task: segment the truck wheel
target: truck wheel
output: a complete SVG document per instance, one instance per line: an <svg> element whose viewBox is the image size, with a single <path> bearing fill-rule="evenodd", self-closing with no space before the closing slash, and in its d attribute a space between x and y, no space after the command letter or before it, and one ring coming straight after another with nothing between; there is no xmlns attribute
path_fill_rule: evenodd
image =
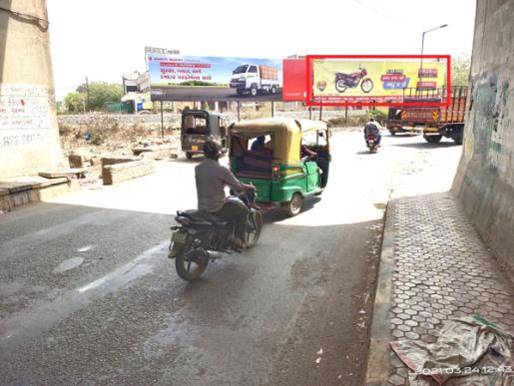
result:
<svg viewBox="0 0 514 386"><path fill-rule="evenodd" d="M287 203L285 210L286 209L287 214L292 217L295 216L301 212L303 205L303 197L299 194L301 193L294 193L291 199L292 200Z"/></svg>
<svg viewBox="0 0 514 386"><path fill-rule="evenodd" d="M435 144L440 142L442 138L442 135L439 135L435 136L424 136L424 139L429 143Z"/></svg>
<svg viewBox="0 0 514 386"><path fill-rule="evenodd" d="M276 94L277 92L277 88L274 86L272 86L271 89L271 94Z"/></svg>
<svg viewBox="0 0 514 386"><path fill-rule="evenodd" d="M189 160L191 160L193 156L193 153L189 152L186 152L186 158Z"/></svg>
<svg viewBox="0 0 514 386"><path fill-rule="evenodd" d="M453 138L456 144L458 145L462 145L463 141L463 139L462 135L460 135L456 136L455 138Z"/></svg>
<svg viewBox="0 0 514 386"><path fill-rule="evenodd" d="M257 86L254 84L253 84L250 89L250 92L251 96L257 96L258 92Z"/></svg>
<svg viewBox="0 0 514 386"><path fill-rule="evenodd" d="M397 135L396 134L396 131L394 130L389 130L390 134L393 136Z"/></svg>

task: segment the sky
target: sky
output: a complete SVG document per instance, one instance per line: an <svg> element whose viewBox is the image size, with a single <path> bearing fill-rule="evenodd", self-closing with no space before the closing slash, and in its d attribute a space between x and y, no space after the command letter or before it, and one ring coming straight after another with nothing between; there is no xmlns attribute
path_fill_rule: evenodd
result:
<svg viewBox="0 0 514 386"><path fill-rule="evenodd" d="M145 72L144 47L148 46L178 50L184 55L280 58L296 54L420 54L422 32L444 24L449 26L426 34L424 54L470 55L472 46L475 11L475 0L321 0L312 1L259 0L255 2L228 0L208 0L180 1L158 0L47 0L53 68L57 99L61 100L69 92L85 81L86 76L92 81L104 81L121 83L122 74L136 70Z"/></svg>

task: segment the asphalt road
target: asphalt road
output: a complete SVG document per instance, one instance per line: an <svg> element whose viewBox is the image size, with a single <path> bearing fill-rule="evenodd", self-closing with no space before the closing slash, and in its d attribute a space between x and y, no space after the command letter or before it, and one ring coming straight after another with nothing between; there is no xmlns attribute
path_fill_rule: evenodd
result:
<svg viewBox="0 0 514 386"><path fill-rule="evenodd" d="M88 190L0 215L0 385L277 385L360 385L364 371L384 207L390 195L407 195L448 189L461 149L446 141L439 145L428 145L419 137L385 137L377 155L367 153L360 133L335 133L332 143L333 159L328 187L321 198L310 200L301 214L292 219L275 214L268 217L258 246L242 254L226 256L209 266L202 281L187 284L177 277L173 263L166 256L172 215L176 210L194 207L196 203L193 172L196 162L183 159L160 163L156 174L97 190Z"/></svg>

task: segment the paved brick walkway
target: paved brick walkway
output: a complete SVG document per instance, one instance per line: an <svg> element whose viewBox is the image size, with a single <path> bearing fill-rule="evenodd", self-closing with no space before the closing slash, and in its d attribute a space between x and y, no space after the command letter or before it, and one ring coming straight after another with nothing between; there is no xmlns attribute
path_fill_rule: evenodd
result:
<svg viewBox="0 0 514 386"><path fill-rule="evenodd" d="M436 340L437 331L446 319L478 313L511 333L514 332L514 291L511 283L496 261L487 250L453 197L448 193L397 199L391 202L387 216L393 216L394 250L394 269L392 283L391 333L394 339L412 339L430 343ZM395 385L407 385L407 369L391 350L389 383Z"/></svg>

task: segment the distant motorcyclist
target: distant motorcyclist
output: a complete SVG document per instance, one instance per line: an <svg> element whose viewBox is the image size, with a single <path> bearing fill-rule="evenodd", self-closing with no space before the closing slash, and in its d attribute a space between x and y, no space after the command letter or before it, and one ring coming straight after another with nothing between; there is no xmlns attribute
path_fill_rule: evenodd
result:
<svg viewBox="0 0 514 386"><path fill-rule="evenodd" d="M368 136L373 135L375 136L377 144L380 145L381 139L381 132L382 128L380 124L372 118L370 118L370 119L366 124L364 128L364 138L366 142L368 137Z"/></svg>
<svg viewBox="0 0 514 386"><path fill-rule="evenodd" d="M254 186L242 183L237 179L229 169L219 164L219 159L222 153L221 146L210 138L204 143L203 150L206 159L195 168L195 175L198 203L198 209L205 211L223 220L233 222L235 226L235 239L232 240L234 245L240 249L243 245L248 208L243 203L236 200L226 200L224 187L228 186L237 192L245 190L255 190Z"/></svg>

